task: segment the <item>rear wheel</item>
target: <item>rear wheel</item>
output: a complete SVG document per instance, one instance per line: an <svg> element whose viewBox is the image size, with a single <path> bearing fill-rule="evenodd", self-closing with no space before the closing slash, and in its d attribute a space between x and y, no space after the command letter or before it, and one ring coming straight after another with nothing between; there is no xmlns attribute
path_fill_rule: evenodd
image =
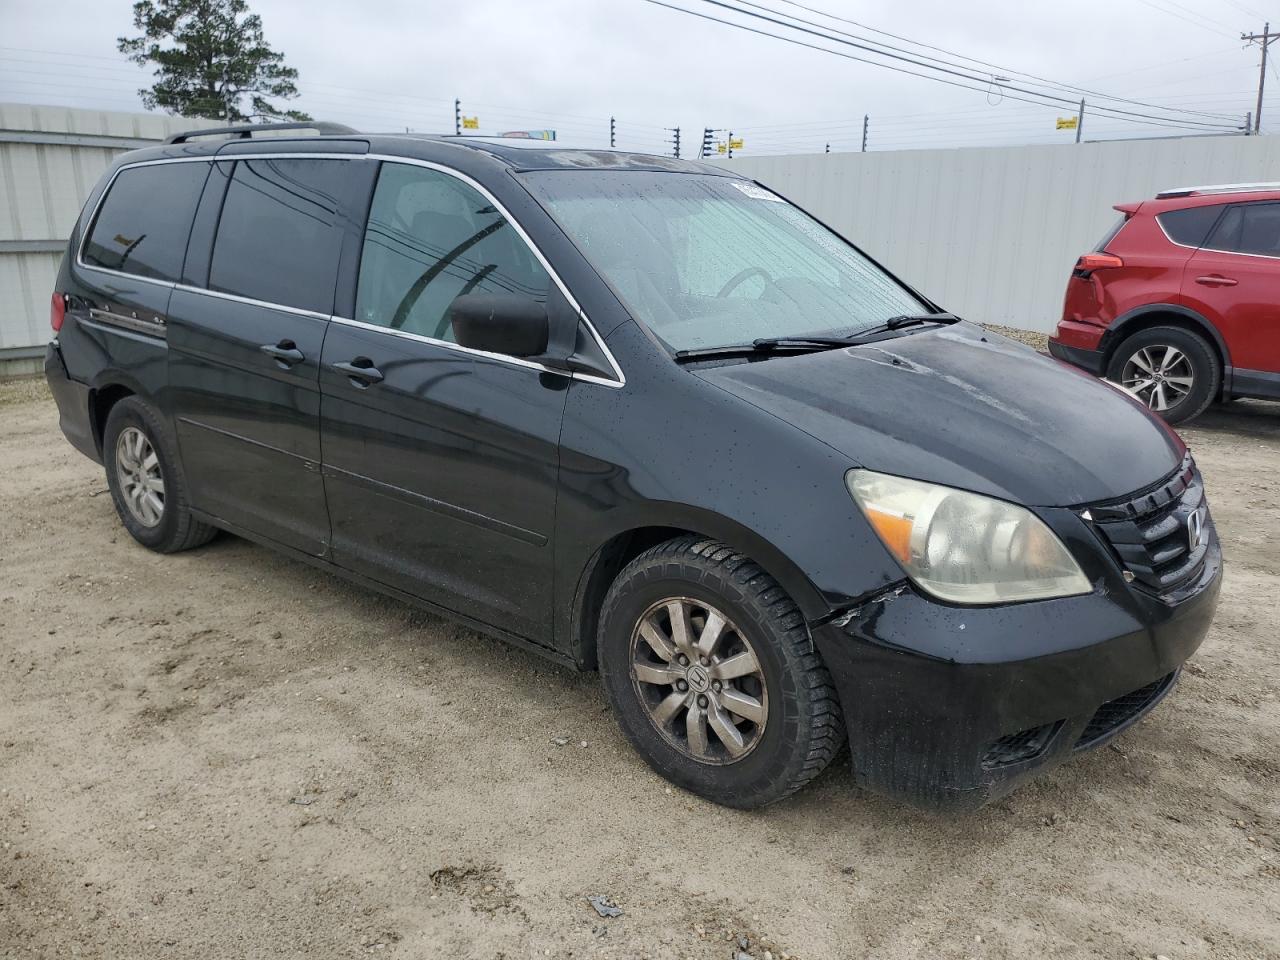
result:
<svg viewBox="0 0 1280 960"><path fill-rule="evenodd" d="M1169 423L1175 424L1187 421L1203 412L1220 392L1221 370L1213 349L1201 335L1176 327L1156 327L1141 331L1122 342L1113 355L1108 366L1107 378L1121 386Z"/></svg>
<svg viewBox="0 0 1280 960"><path fill-rule="evenodd" d="M121 400L112 407L105 425L103 440L103 458L113 502L123 524L136 541L153 550L164 553L177 552L207 543L216 533L216 529L194 519L190 512L185 482L172 445L158 415L146 402L134 395Z"/></svg>
<svg viewBox="0 0 1280 960"><path fill-rule="evenodd" d="M604 601L598 643L599 661L606 691L623 732L655 771L683 788L724 805L750 809L776 801L801 788L826 767L846 738L839 703L828 672L812 647L802 614L780 586L755 563L721 543L697 537L682 537L654 547L629 564L618 576Z"/></svg>

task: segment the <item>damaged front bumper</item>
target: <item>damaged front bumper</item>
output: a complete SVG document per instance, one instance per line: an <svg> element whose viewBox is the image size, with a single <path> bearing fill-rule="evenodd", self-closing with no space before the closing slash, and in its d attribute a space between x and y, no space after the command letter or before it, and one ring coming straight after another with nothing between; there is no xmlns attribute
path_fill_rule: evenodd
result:
<svg viewBox="0 0 1280 960"><path fill-rule="evenodd" d="M957 607L931 600L904 581L810 629L839 690L848 727L855 778L866 788L927 808L970 810L1008 793L1024 781L1078 752L1102 744L1152 709L1173 687L1180 667L1202 642L1213 617L1221 580L1221 553L1215 538L1196 583L1177 604L1131 587L1103 587L1088 595L994 607Z"/></svg>

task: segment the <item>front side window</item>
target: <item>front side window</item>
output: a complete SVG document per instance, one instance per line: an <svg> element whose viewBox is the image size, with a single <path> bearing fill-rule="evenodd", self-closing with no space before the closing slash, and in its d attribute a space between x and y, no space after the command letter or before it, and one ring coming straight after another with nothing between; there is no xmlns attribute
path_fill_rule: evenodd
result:
<svg viewBox="0 0 1280 960"><path fill-rule="evenodd" d="M609 282L631 312L675 351L745 344L761 337L852 334L895 316L928 312L927 306L849 244L791 204L753 183L714 175L628 171L547 171L526 175L525 181L595 267Z"/></svg>
<svg viewBox="0 0 1280 960"><path fill-rule="evenodd" d="M211 165L203 162L176 162L154 164L123 169L115 178L92 226L81 256L86 263L143 277L175 282L180 276L195 209Z"/></svg>
<svg viewBox="0 0 1280 960"><path fill-rule="evenodd" d="M483 195L459 179L439 171L408 164L386 163L381 170L372 202L361 261L355 316L360 321L450 342L455 341L448 310L456 297L473 292L517 294L545 304L550 276L514 228Z"/></svg>
<svg viewBox="0 0 1280 960"><path fill-rule="evenodd" d="M1246 253L1276 257L1280 256L1280 203L1253 203L1232 206L1221 219L1206 246L1222 251Z"/></svg>
<svg viewBox="0 0 1280 960"><path fill-rule="evenodd" d="M340 254L339 198L345 194L348 160L292 159L239 160L235 165L222 208L210 266L208 289L325 314L332 313L337 268Z"/></svg>

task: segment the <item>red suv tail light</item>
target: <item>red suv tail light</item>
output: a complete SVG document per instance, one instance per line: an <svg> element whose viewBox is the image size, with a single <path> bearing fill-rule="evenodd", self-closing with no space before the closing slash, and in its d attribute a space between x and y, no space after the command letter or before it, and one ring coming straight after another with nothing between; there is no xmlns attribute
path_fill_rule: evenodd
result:
<svg viewBox="0 0 1280 960"><path fill-rule="evenodd" d="M1124 263L1121 257L1105 253L1089 253L1078 258L1074 269L1081 274L1089 274L1096 270L1122 267Z"/></svg>
<svg viewBox="0 0 1280 960"><path fill-rule="evenodd" d="M56 292L52 294L50 309L50 323L53 331L56 333L60 331L64 321L66 308L66 300L63 294Z"/></svg>

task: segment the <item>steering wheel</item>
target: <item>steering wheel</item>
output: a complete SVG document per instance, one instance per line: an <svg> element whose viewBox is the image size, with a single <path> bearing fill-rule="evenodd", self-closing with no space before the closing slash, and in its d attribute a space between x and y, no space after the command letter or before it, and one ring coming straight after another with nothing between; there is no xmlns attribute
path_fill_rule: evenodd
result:
<svg viewBox="0 0 1280 960"><path fill-rule="evenodd" d="M774 279L767 271L760 267L752 267L743 269L726 283L717 294L718 299L726 297L744 282L754 276L760 276L765 282L766 286L774 285Z"/></svg>

